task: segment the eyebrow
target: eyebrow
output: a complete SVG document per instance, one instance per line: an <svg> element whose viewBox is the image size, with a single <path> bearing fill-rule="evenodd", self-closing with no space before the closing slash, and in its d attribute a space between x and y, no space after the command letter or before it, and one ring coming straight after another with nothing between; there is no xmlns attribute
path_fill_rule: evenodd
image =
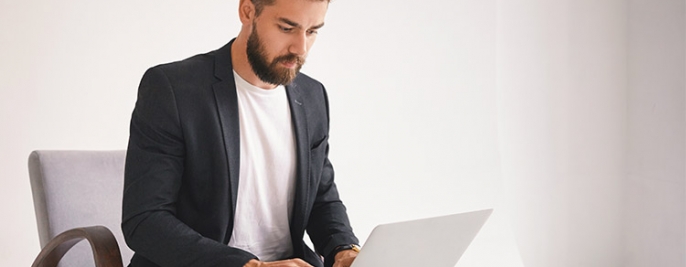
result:
<svg viewBox="0 0 686 267"><path fill-rule="evenodd" d="M299 24L293 21L286 18L279 18L278 20L283 23L290 25L290 26L298 28L302 28L303 27ZM323 27L324 26L324 22L321 23L310 28L313 29L318 29Z"/></svg>

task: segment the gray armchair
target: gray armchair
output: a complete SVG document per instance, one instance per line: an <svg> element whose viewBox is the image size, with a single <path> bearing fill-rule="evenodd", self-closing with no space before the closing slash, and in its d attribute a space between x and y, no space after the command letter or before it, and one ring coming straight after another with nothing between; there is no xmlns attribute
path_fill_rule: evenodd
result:
<svg viewBox="0 0 686 267"><path fill-rule="evenodd" d="M37 220L40 243L43 248L32 266L95 266L122 267L122 262L128 262L133 253L125 244L120 227L125 151L33 151L29 158L29 171ZM79 242L85 239L89 242Z"/></svg>

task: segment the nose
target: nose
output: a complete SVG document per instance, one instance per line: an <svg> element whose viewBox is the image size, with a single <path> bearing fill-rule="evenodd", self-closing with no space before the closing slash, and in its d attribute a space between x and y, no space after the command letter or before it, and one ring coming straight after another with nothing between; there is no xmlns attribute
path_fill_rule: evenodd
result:
<svg viewBox="0 0 686 267"><path fill-rule="evenodd" d="M293 40L290 47L289 52L299 56L305 56L307 52L308 48L308 37L306 33L301 33L303 34L296 34L293 38Z"/></svg>

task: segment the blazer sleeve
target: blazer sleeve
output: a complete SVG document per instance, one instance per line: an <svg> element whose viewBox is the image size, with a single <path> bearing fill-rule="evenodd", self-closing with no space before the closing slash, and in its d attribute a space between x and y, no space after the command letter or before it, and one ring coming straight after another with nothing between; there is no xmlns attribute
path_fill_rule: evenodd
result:
<svg viewBox="0 0 686 267"><path fill-rule="evenodd" d="M224 244L202 236L177 218L175 205L182 182L185 151L183 131L173 89L162 68L158 66L148 70L143 77L139 87L138 98L132 116L130 127L130 136L126 158L123 200L122 227L127 245L137 254L133 258L142 257L156 265L165 266L242 266L255 256L248 252L228 246Z"/></svg>
<svg viewBox="0 0 686 267"><path fill-rule="evenodd" d="M322 166L316 166L312 168L322 170L314 175L320 175L320 180L317 192L308 223L307 230L319 254L323 255L325 259L324 264L325 267L331 267L334 262L334 255L332 253L336 247L343 245L358 244L359 241L353 232L347 213L346 208L340 198L334 179L334 172L333 167L328 158L329 146L328 141L329 107L325 89L322 87L326 118L326 137L312 149L312 157L324 157Z"/></svg>

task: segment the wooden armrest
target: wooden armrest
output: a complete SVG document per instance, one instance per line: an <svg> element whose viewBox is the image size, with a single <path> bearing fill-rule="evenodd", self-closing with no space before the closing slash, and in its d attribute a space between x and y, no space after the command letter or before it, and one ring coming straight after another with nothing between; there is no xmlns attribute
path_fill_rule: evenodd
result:
<svg viewBox="0 0 686 267"><path fill-rule="evenodd" d="M122 267L122 263L120 251L117 242L115 238L109 229L103 226L92 226L90 227L76 228L63 232L51 240L41 251L32 265L32 267L55 267L67 251L72 248L75 244L84 239L88 240L92 249L96 267Z"/></svg>

